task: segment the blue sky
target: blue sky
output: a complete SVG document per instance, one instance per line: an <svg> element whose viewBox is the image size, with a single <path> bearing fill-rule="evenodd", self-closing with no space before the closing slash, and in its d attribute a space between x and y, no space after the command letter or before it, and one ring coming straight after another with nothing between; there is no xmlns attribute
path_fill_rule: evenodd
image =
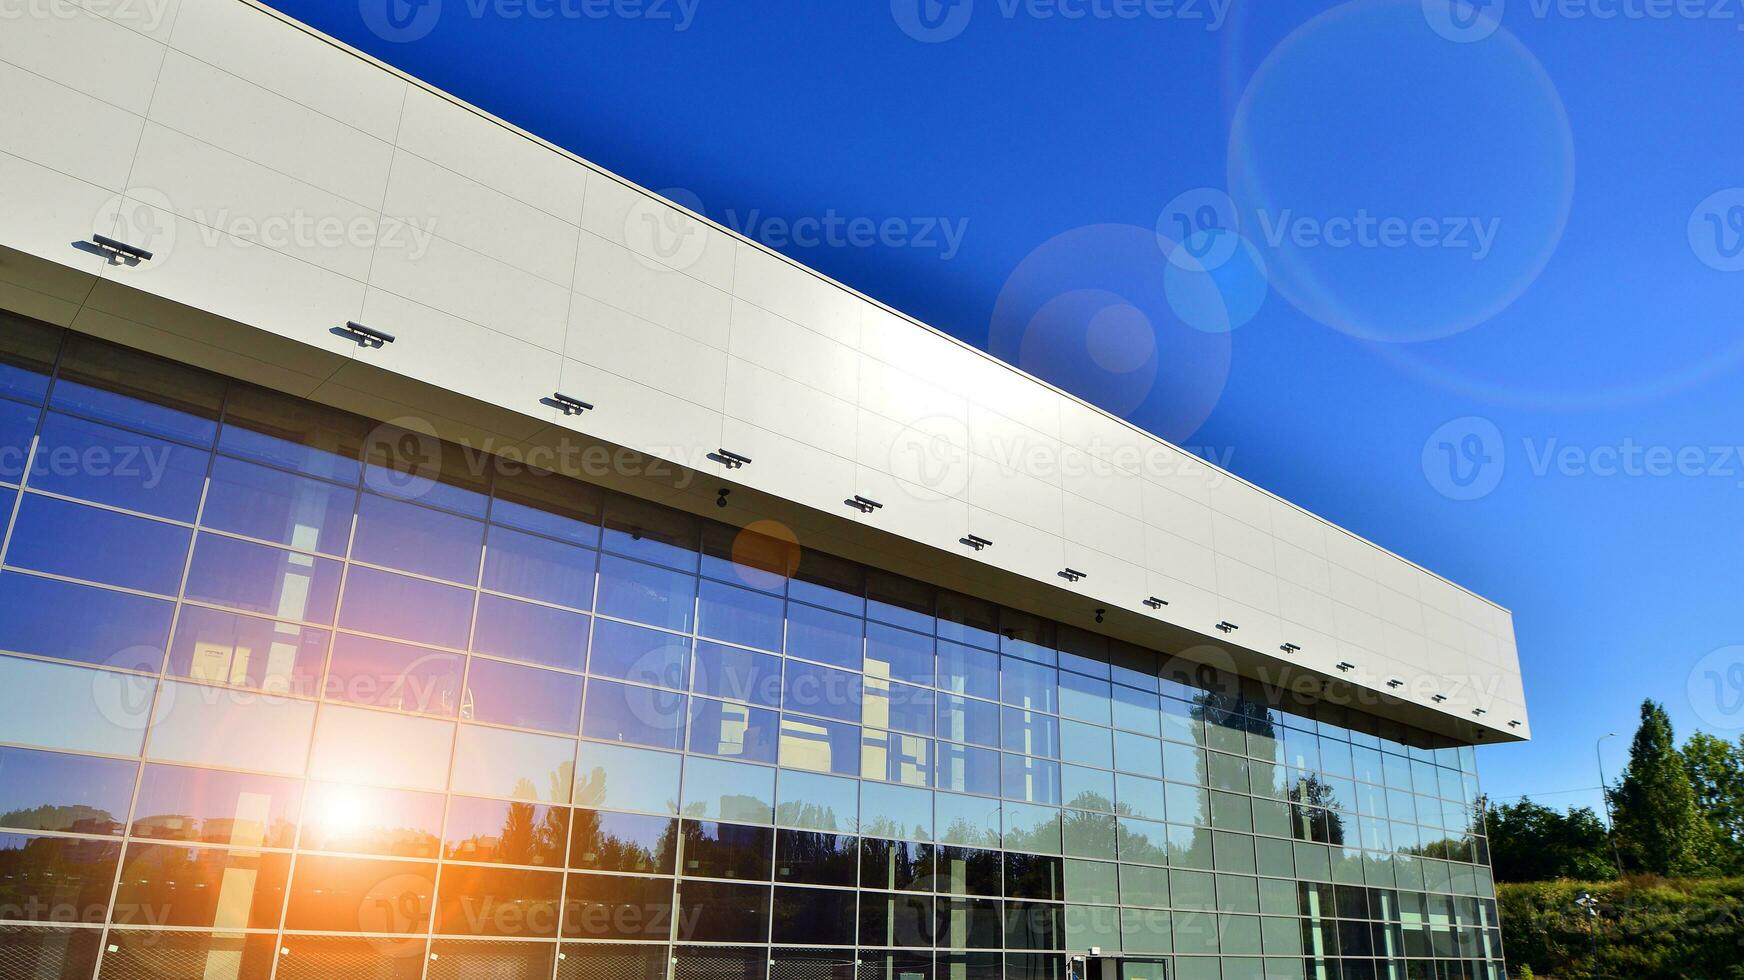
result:
<svg viewBox="0 0 1744 980"><path fill-rule="evenodd" d="M1744 591L1739 514L1744 490L1744 335L1744 113L1744 3L1688 0L1359 0L1345 4L1291 0L756 0L269 0L280 9L646 186L669 190L714 218L1186 446L1210 450L1239 474L1513 609L1537 741L1480 754L1491 794L1597 805L1594 739L1612 730L1606 768L1620 770L1642 696L1665 701L1682 735L1699 726L1736 738L1744 721Z"/></svg>

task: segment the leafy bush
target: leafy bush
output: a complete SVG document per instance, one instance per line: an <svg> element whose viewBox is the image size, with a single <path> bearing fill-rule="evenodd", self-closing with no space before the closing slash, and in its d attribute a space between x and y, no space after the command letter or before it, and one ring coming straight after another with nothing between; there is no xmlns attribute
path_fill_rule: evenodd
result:
<svg viewBox="0 0 1744 980"><path fill-rule="evenodd" d="M1575 902L1582 892L1590 893L1599 903L1598 931L1599 967L1603 975L1638 980L1744 980L1744 879L1665 879L1643 875L1618 882L1585 883L1565 881L1498 885L1498 893L1506 953L1515 975L1554 978L1584 977L1593 974L1594 922Z"/></svg>

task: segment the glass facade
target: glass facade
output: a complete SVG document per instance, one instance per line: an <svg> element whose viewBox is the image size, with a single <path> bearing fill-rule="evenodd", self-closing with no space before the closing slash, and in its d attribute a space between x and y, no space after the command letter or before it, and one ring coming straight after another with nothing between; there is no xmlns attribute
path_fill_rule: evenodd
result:
<svg viewBox="0 0 1744 980"><path fill-rule="evenodd" d="M1066 953L1099 948L1140 978L1500 978L1501 947L1472 750L1331 704L1317 704L1157 653L641 501L378 427L370 422L37 324L0 319L0 860L0 980L89 977L450 977L990 980L1064 977Z"/></svg>

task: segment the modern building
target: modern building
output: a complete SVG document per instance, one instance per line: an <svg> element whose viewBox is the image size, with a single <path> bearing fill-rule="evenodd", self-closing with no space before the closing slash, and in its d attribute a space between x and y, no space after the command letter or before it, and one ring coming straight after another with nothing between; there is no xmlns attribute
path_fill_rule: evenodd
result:
<svg viewBox="0 0 1744 980"><path fill-rule="evenodd" d="M38 0L0 18L0 774L0 980L402 978L1056 980L1082 955L1078 976L1124 980L1498 978L1504 969L1472 747L1528 737L1510 614L1493 604L1020 372L248 0Z"/></svg>

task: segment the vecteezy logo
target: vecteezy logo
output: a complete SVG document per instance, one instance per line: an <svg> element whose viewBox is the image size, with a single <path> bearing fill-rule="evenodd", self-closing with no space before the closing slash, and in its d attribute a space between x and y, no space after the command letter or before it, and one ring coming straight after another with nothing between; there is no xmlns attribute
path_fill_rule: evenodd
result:
<svg viewBox="0 0 1744 980"><path fill-rule="evenodd" d="M1479 499L1491 493L1499 483L1505 470L1505 449L1500 429L1486 417L1470 416L1452 420L1439 427L1426 441L1422 450L1421 463L1426 479L1435 490L1450 499L1463 501Z"/></svg>
<svg viewBox="0 0 1744 980"><path fill-rule="evenodd" d="M1700 720L1708 726L1717 729L1744 729L1744 645L1733 645L1714 650L1698 661L1688 678L1688 693L1692 707Z"/></svg>
<svg viewBox="0 0 1744 980"><path fill-rule="evenodd" d="M888 456L889 472L900 479L905 487L914 486L944 496L958 496L966 490L969 481L968 428L960 418L946 415L934 415L921 418L903 427L891 441Z"/></svg>
<svg viewBox="0 0 1744 980"><path fill-rule="evenodd" d="M1158 218L1157 231L1160 241L1175 244L1168 254L1171 262L1189 271L1211 271L1223 265L1234 253L1239 244L1240 226L1239 214L1232 199L1222 191L1208 186L1180 193L1164 208Z"/></svg>
<svg viewBox="0 0 1744 980"><path fill-rule="evenodd" d="M442 10L442 0L359 0L359 10L366 26L381 39L394 43L407 43L421 40L432 32L440 18Z"/></svg>
<svg viewBox="0 0 1744 980"><path fill-rule="evenodd" d="M1423 13L1430 27L1440 36L1458 43L1468 43L1480 41L1492 35L1500 27L1506 0L1422 0Z"/></svg>
<svg viewBox="0 0 1744 980"><path fill-rule="evenodd" d="M641 264L656 271L687 270L702 258L709 241L708 230L699 220L648 195L637 194L637 199L626 212L623 232L626 243ZM702 202L696 194L684 188L668 188L659 192L660 196L683 206L696 214L703 214Z"/></svg>
<svg viewBox="0 0 1744 980"><path fill-rule="evenodd" d="M1730 272L1744 271L1744 188L1730 188L1712 194L1697 206L1690 216L1687 230L1689 243L1693 251L1702 262L1719 271Z"/></svg>
<svg viewBox="0 0 1744 980"><path fill-rule="evenodd" d="M972 17L974 0L891 0L892 16L899 27L912 38L927 43L938 43L954 39L963 32Z"/></svg>
<svg viewBox="0 0 1744 980"><path fill-rule="evenodd" d="M419 499L434 489L441 472L442 457L439 438L429 423L421 418L401 417L374 427L365 440L362 454L366 464L364 482L369 488L383 494L409 499Z"/></svg>
<svg viewBox="0 0 1744 980"><path fill-rule="evenodd" d="M129 263L141 272L148 272L155 267L161 267L172 252L176 237L174 206L166 194L153 188L131 187L124 193L115 195L103 204L93 219L93 231L101 232L153 253L153 261L148 263Z"/></svg>

